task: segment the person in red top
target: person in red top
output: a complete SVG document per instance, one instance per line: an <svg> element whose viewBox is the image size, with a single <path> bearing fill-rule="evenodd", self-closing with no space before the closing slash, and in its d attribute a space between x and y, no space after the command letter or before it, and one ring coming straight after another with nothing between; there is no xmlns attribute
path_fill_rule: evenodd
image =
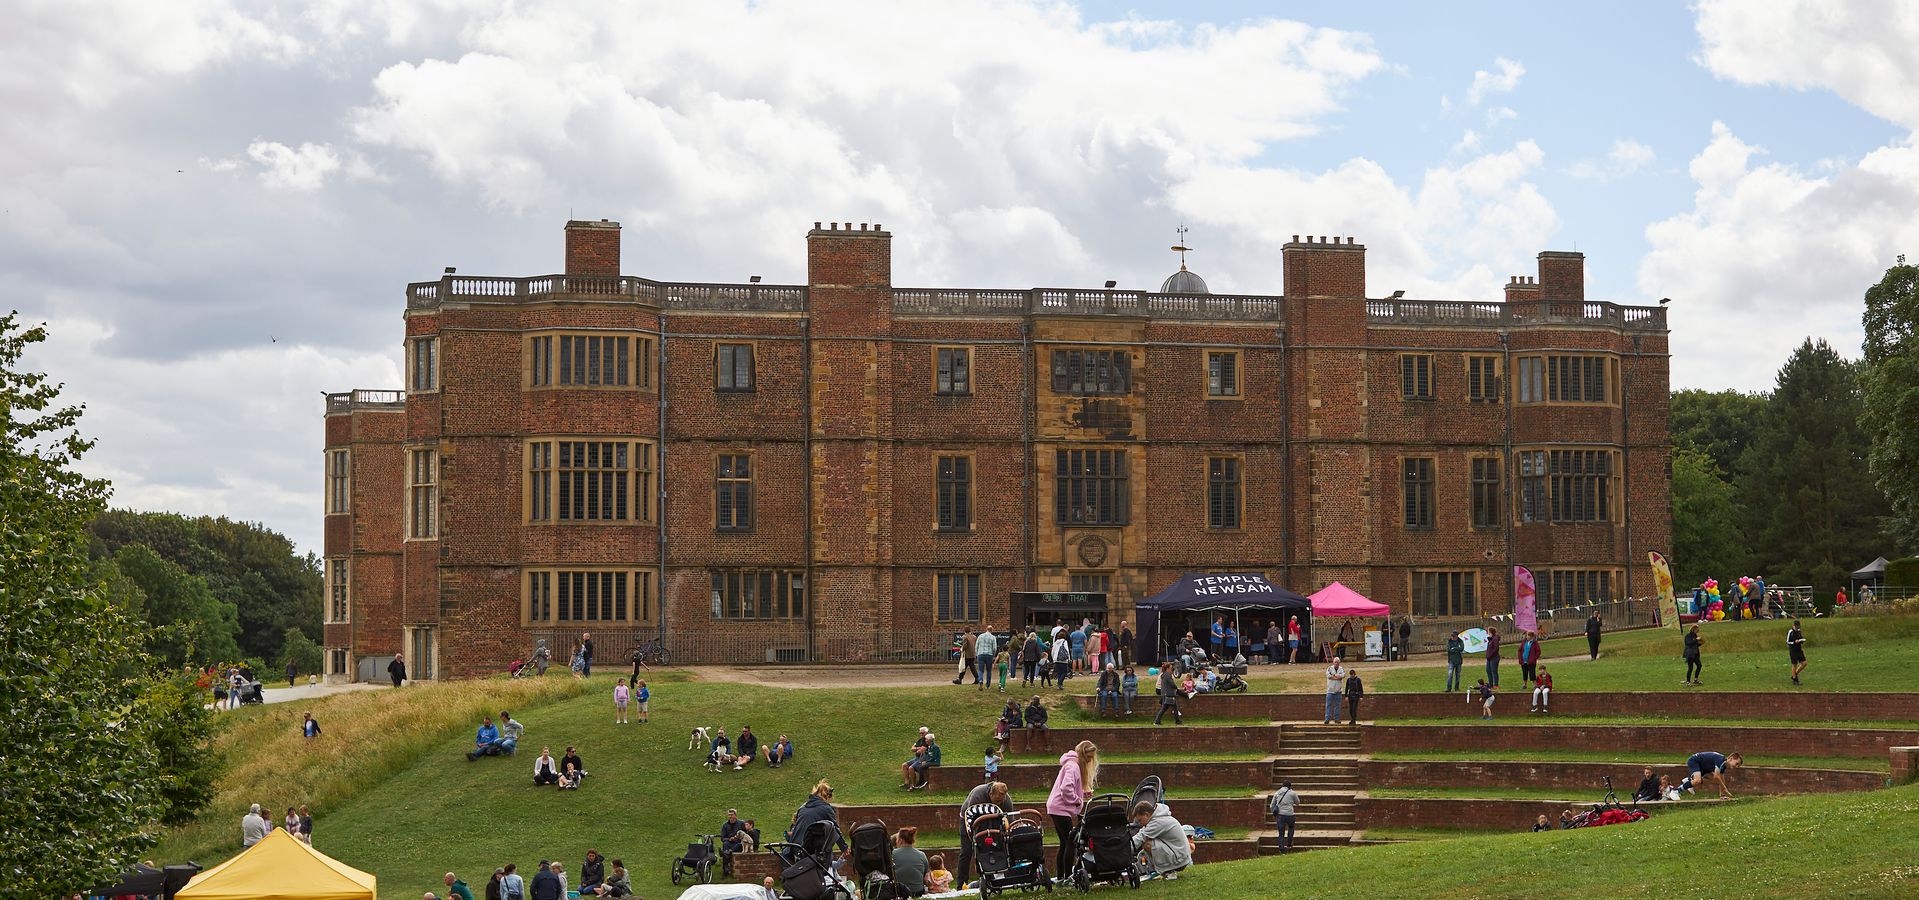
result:
<svg viewBox="0 0 1919 900"><path fill-rule="evenodd" d="M1549 713L1548 705L1552 685L1552 678L1545 665L1541 662L1536 671L1535 686L1532 697L1532 708L1528 711L1540 713Z"/></svg>

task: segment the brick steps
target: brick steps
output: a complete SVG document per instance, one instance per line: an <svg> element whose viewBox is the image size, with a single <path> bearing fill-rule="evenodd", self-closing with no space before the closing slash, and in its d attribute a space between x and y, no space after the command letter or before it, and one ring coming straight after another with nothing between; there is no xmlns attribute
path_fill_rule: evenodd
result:
<svg viewBox="0 0 1919 900"><path fill-rule="evenodd" d="M1302 799L1295 820L1294 851L1349 846L1357 827L1359 730L1354 726L1287 725L1281 726L1281 753L1271 762L1271 780L1275 791L1282 782L1289 782ZM1259 840L1259 852L1264 855L1280 853L1277 834Z"/></svg>

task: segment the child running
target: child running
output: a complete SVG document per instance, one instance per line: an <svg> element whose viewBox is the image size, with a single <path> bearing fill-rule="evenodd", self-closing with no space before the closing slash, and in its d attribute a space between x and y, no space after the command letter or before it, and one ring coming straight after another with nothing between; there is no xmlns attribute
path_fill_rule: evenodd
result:
<svg viewBox="0 0 1919 900"><path fill-rule="evenodd" d="M615 724L628 724L629 687L625 681L616 681L613 694L616 710Z"/></svg>

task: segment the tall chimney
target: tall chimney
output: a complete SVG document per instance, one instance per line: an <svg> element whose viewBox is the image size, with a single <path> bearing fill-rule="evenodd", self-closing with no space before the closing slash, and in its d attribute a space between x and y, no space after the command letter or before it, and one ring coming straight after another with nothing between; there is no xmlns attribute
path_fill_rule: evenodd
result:
<svg viewBox="0 0 1919 900"><path fill-rule="evenodd" d="M1287 298L1328 297L1347 299L1363 299L1365 288L1365 248L1350 237L1309 236L1285 243L1282 248L1284 294Z"/></svg>
<svg viewBox="0 0 1919 900"><path fill-rule="evenodd" d="M1505 286L1505 301L1510 302L1515 302L1537 300L1541 299L1541 287L1532 276L1513 276Z"/></svg>
<svg viewBox="0 0 1919 900"><path fill-rule="evenodd" d="M602 219L597 221L573 220L565 224L565 275L618 277L621 273L621 223Z"/></svg>
<svg viewBox="0 0 1919 900"><path fill-rule="evenodd" d="M1545 251L1538 254L1538 266L1539 298L1545 300L1581 300L1585 299L1582 253L1563 251Z"/></svg>

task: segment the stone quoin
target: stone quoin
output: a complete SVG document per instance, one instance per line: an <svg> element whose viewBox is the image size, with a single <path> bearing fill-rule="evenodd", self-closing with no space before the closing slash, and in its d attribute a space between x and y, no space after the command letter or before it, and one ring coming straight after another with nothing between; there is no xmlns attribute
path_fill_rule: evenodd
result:
<svg viewBox="0 0 1919 900"><path fill-rule="evenodd" d="M447 274L404 288L404 390L331 393L325 407L326 666L331 677L384 677L384 662L400 652L416 678L494 674L544 642L560 668L590 630L599 667L623 668L631 650L662 641L674 663L942 659L952 634L965 626L1007 629L1012 592L1077 592L1102 601L1110 622L1132 617L1132 604L1188 573L1248 572L1306 594L1336 579L1404 614L1465 616L1510 611L1512 564L1533 568L1544 608L1651 593L1644 555L1669 549L1668 348L1664 310L1586 300L1581 254L1548 251L1496 301L1439 301L1367 296L1366 248L1351 237L1296 237L1282 246L1282 294L1218 294L1185 265L1158 290L915 288L893 284L892 235L877 224L817 223L806 234L807 276L802 284L664 282L622 273L619 223L567 222L563 272L519 278ZM1222 595L1267 589L1256 582L1219 582Z"/></svg>

